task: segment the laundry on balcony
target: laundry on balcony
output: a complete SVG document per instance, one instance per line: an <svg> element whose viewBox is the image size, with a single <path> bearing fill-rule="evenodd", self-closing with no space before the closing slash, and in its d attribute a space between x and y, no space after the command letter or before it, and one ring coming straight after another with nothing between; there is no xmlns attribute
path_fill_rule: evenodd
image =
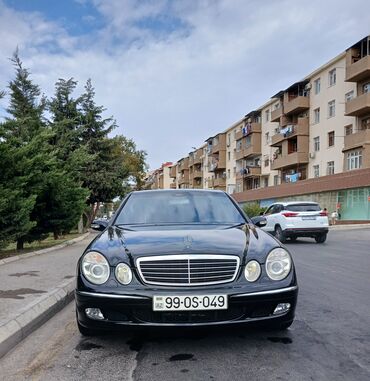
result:
<svg viewBox="0 0 370 381"><path fill-rule="evenodd" d="M298 181L300 177L300 173L292 173L294 174L286 175L285 179L286 177L286 182L296 182Z"/></svg>
<svg viewBox="0 0 370 381"><path fill-rule="evenodd" d="M240 174L242 175L246 175L249 174L250 170L249 168L243 168L240 170Z"/></svg>
<svg viewBox="0 0 370 381"><path fill-rule="evenodd" d="M243 136L249 135L251 133L252 127L250 123L248 123L242 128L242 132Z"/></svg>
<svg viewBox="0 0 370 381"><path fill-rule="evenodd" d="M288 126L284 128L283 127L280 131L280 135L281 134L285 137L286 137L293 133L294 131L294 127L292 126Z"/></svg>

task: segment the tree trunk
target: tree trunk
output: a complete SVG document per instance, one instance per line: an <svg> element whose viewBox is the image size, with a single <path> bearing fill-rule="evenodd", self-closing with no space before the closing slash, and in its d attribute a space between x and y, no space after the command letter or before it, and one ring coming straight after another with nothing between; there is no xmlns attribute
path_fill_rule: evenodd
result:
<svg viewBox="0 0 370 381"><path fill-rule="evenodd" d="M80 234L84 233L85 230L83 224L83 217L82 214L78 223L78 233Z"/></svg>
<svg viewBox="0 0 370 381"><path fill-rule="evenodd" d="M54 241L55 240L59 239L59 232L58 231L54 231L53 233L54 237Z"/></svg>
<svg viewBox="0 0 370 381"><path fill-rule="evenodd" d="M17 241L17 244L16 249L19 250L23 250L24 246L24 242L23 239L19 238Z"/></svg>

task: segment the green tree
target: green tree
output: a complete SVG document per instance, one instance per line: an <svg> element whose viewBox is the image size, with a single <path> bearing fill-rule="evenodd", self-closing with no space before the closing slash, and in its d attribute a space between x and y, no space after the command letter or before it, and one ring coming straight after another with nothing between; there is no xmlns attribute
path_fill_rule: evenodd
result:
<svg viewBox="0 0 370 381"><path fill-rule="evenodd" d="M89 163L86 169L82 174L83 183L90 193L88 200L90 207L90 211L87 222L91 222L95 217L101 203L104 202L111 202L115 197L122 196L128 191L128 183L131 178L140 178L139 173L144 172L145 162L145 153L141 151L137 151L134 143L122 136L117 136L110 139L109 135L116 126L115 122L113 118L103 118L105 107L96 105L95 98L95 91L89 79L85 87L85 92L81 98L81 108L83 129L82 130L83 142L86 144L88 152L94 159Z"/></svg>
<svg viewBox="0 0 370 381"><path fill-rule="evenodd" d="M248 203L243 206L244 213L245 212L250 218L252 217L259 216L260 214L264 212L265 208L260 207L260 205L256 203Z"/></svg>
<svg viewBox="0 0 370 381"><path fill-rule="evenodd" d="M29 215L29 230L24 229L23 234L17 236L17 248L22 250L24 242L30 242L44 238L52 231L56 237L64 229L70 229L71 221L66 218L65 206L60 200L76 200L75 206L70 209L82 211L81 205L85 199L86 194L68 175L68 171L64 168L55 145L57 134L49 125L44 117L46 101L37 85L32 82L29 71L24 68L16 51L12 59L15 68L15 79L9 82L10 105L7 110L9 115L2 126L5 140L12 145L14 158L18 156L24 159L13 165L13 175L17 181L14 188L28 200L35 200Z"/></svg>

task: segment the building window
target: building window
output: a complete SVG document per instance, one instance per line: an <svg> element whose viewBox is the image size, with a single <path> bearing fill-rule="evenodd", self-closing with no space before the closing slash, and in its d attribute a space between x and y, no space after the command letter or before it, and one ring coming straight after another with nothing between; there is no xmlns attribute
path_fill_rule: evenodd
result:
<svg viewBox="0 0 370 381"><path fill-rule="evenodd" d="M362 151L360 150L355 150L357 151L348 152L347 155L347 170L351 170L358 169L362 168Z"/></svg>
<svg viewBox="0 0 370 381"><path fill-rule="evenodd" d="M228 169L227 173L227 177L229 180L231 176L231 172L230 169Z"/></svg>
<svg viewBox="0 0 370 381"><path fill-rule="evenodd" d="M245 145L247 148L251 146L252 142L251 144L251 135L248 135L246 138Z"/></svg>
<svg viewBox="0 0 370 381"><path fill-rule="evenodd" d="M361 124L360 129L363 130L370 129L370 117L367 117L361 120Z"/></svg>
<svg viewBox="0 0 370 381"><path fill-rule="evenodd" d="M332 86L336 84L336 69L333 69L329 71L328 79L329 85L330 86Z"/></svg>
<svg viewBox="0 0 370 381"><path fill-rule="evenodd" d="M269 132L266 132L265 135L265 144L268 145L270 141L269 136Z"/></svg>
<svg viewBox="0 0 370 381"><path fill-rule="evenodd" d="M227 136L227 143L229 147L231 143L231 135L230 132Z"/></svg>
<svg viewBox="0 0 370 381"><path fill-rule="evenodd" d="M350 125L345 126L345 136L347 136L353 134L353 126L352 124Z"/></svg>
<svg viewBox="0 0 370 381"><path fill-rule="evenodd" d="M335 115L335 100L331 100L333 101L328 102L328 118L334 117Z"/></svg>
<svg viewBox="0 0 370 381"><path fill-rule="evenodd" d="M316 95L320 93L321 87L321 79L319 78L315 80L314 83L314 90Z"/></svg>
<svg viewBox="0 0 370 381"><path fill-rule="evenodd" d="M354 91L353 90L351 91L346 93L345 96L345 102L347 102L353 99L354 95Z"/></svg>
<svg viewBox="0 0 370 381"><path fill-rule="evenodd" d="M316 152L320 150L320 137L316 137L312 140L314 140L314 151L316 151Z"/></svg>
<svg viewBox="0 0 370 381"><path fill-rule="evenodd" d="M270 119L270 110L266 110L265 113L265 122L268 122Z"/></svg>
<svg viewBox="0 0 370 381"><path fill-rule="evenodd" d="M330 147L334 146L335 142L335 138L334 131L332 131L328 133L328 147Z"/></svg>
<svg viewBox="0 0 370 381"><path fill-rule="evenodd" d="M236 167L233 167L233 172L235 176L236 174Z"/></svg>
<svg viewBox="0 0 370 381"><path fill-rule="evenodd" d="M320 176L319 169L319 165L314 165L313 168L313 174L315 178L319 177Z"/></svg>
<svg viewBox="0 0 370 381"><path fill-rule="evenodd" d="M274 177L274 185L276 185L274 186L279 185L279 177L280 176L276 175Z"/></svg>
<svg viewBox="0 0 370 381"><path fill-rule="evenodd" d="M268 187L268 177L264 177L264 187Z"/></svg>
<svg viewBox="0 0 370 381"><path fill-rule="evenodd" d="M370 93L370 82L365 84L363 86L363 93Z"/></svg>
<svg viewBox="0 0 370 381"><path fill-rule="evenodd" d="M333 175L334 173L334 161L331 161L327 162L327 175Z"/></svg>
<svg viewBox="0 0 370 381"><path fill-rule="evenodd" d="M264 167L268 167L269 165L269 158L266 158L264 161Z"/></svg>
<svg viewBox="0 0 370 381"><path fill-rule="evenodd" d="M236 151L239 152L241 151L242 147L242 140L238 140L236 143Z"/></svg>
<svg viewBox="0 0 370 381"><path fill-rule="evenodd" d="M320 122L320 108L316 108L315 110L314 108L314 123L316 124Z"/></svg>
<svg viewBox="0 0 370 381"><path fill-rule="evenodd" d="M234 129L234 133L233 131L234 137L234 141L236 138L236 134L237 136L238 129Z"/></svg>
<svg viewBox="0 0 370 381"><path fill-rule="evenodd" d="M231 159L231 153L232 152L228 151L228 161L232 160Z"/></svg>

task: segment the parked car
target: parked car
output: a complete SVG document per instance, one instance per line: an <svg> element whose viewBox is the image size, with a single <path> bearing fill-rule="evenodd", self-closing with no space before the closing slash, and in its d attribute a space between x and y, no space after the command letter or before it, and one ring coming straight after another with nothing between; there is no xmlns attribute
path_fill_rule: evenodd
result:
<svg viewBox="0 0 370 381"><path fill-rule="evenodd" d="M268 232L274 234L279 241L284 243L288 237L291 241L295 241L298 237L311 237L315 239L317 243L324 243L327 237L329 224L327 213L327 211L322 210L320 206L316 202L301 201L299 202L295 201L293 202L287 202L275 203L270 206L263 215L266 219L267 223L262 229Z"/></svg>
<svg viewBox="0 0 370 381"><path fill-rule="evenodd" d="M126 197L106 229L92 241L78 261L77 269L76 306L78 327L82 335L91 335L102 330L119 328L123 326L194 326L262 322L284 330L292 324L296 305L298 289L293 261L289 252L277 239L259 229L267 221L260 217L254 225L227 193L219 191L193 190L157 190L133 192Z"/></svg>

